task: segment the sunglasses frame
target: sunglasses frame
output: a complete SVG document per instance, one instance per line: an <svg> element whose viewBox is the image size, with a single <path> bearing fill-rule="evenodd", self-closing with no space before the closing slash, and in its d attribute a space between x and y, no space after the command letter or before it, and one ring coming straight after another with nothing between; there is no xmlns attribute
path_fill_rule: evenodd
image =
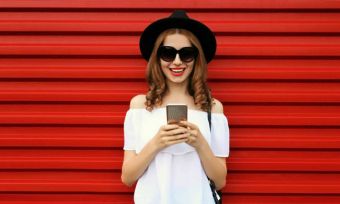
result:
<svg viewBox="0 0 340 204"><path fill-rule="evenodd" d="M198 50L195 46L187 47L183 47L179 50L171 46L166 46L162 45L158 48L157 52L157 56L164 61L169 62L173 62L176 58L177 54L179 54L180 59L182 62L189 63L196 59L196 58L198 54ZM162 58L162 53L161 53L163 49L169 49L177 51L175 55L171 57L171 59ZM191 49L192 51L193 56L191 60L191 57L190 60L186 60L182 59L183 51L186 49Z"/></svg>

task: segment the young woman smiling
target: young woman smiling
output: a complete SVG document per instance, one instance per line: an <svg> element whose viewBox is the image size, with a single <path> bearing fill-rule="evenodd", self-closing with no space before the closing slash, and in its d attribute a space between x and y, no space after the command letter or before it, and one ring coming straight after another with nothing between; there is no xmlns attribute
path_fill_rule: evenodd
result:
<svg viewBox="0 0 340 204"><path fill-rule="evenodd" d="M205 204L215 203L214 197L209 184L210 180L215 184L217 189L222 189L226 182L227 168L225 159L229 154L229 131L227 119L223 113L223 105L216 99L212 98L207 83L207 64L213 59L216 49L216 38L209 28L200 22L189 18L184 11L175 10L170 17L158 20L149 25L142 34L140 40L140 47L142 55L148 62L146 71L149 90L145 95L141 94L131 98L130 107L126 115L124 125L124 159L122 169L122 182L130 187L138 180L133 200L138 204L178 204L182 203ZM165 105L174 103L188 105L188 119L177 124L167 124ZM211 128L209 127L208 112L211 112Z"/></svg>

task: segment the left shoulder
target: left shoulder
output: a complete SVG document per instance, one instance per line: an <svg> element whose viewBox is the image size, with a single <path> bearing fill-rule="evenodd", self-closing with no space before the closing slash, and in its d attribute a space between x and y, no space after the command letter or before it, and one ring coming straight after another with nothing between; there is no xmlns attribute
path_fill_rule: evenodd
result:
<svg viewBox="0 0 340 204"><path fill-rule="evenodd" d="M213 101L211 112L214 113L223 113L223 105L220 101L215 98L214 97L212 101Z"/></svg>

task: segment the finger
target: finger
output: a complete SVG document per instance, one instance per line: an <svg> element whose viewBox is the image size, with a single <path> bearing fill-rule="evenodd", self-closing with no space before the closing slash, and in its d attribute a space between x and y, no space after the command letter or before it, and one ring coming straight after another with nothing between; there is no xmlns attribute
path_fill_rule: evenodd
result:
<svg viewBox="0 0 340 204"><path fill-rule="evenodd" d="M187 139L189 136L189 134L185 133L187 134L182 134L174 136L172 136L164 137L163 139L168 142L170 141L174 141L178 140Z"/></svg>
<svg viewBox="0 0 340 204"><path fill-rule="evenodd" d="M190 133L191 136L196 137L198 136L198 131L196 130L191 130Z"/></svg>
<svg viewBox="0 0 340 204"><path fill-rule="evenodd" d="M167 130L167 135L171 136L175 135L180 134L188 133L188 130L185 128L179 127L179 128L168 131Z"/></svg>
<svg viewBox="0 0 340 204"><path fill-rule="evenodd" d="M181 135L170 137L163 137L162 139L162 143L166 145L167 146L168 146L175 143L186 142L188 140L188 136L186 133L185 135Z"/></svg>
<svg viewBox="0 0 340 204"><path fill-rule="evenodd" d="M162 130L167 131L171 130L176 129L179 127L177 124L170 124L162 126Z"/></svg>
<svg viewBox="0 0 340 204"><path fill-rule="evenodd" d="M188 137L191 142L192 140L192 142L197 140L197 138L195 136L191 135L188 136Z"/></svg>
<svg viewBox="0 0 340 204"><path fill-rule="evenodd" d="M175 132L175 134L170 134L168 131L167 134L162 137L166 138L170 138L176 140L176 138L183 137L188 137L190 136L190 132L186 131L182 132L178 132L180 133Z"/></svg>
<svg viewBox="0 0 340 204"><path fill-rule="evenodd" d="M191 129L197 129L196 125L194 125L194 124L187 121L180 121L180 124L186 125L185 126L190 128Z"/></svg>
<svg viewBox="0 0 340 204"><path fill-rule="evenodd" d="M196 142L197 138L197 135L193 134L196 132L194 131L189 131L188 142L186 142L191 144L195 142Z"/></svg>
<svg viewBox="0 0 340 204"><path fill-rule="evenodd" d="M189 136L195 136L196 135L195 130L188 130Z"/></svg>
<svg viewBox="0 0 340 204"><path fill-rule="evenodd" d="M172 145L180 143L187 142L188 139L186 138L187 139L183 139L170 141L166 144L171 145Z"/></svg>
<svg viewBox="0 0 340 204"><path fill-rule="evenodd" d="M189 144L194 144L197 140L197 138L190 136L189 135L187 142Z"/></svg>

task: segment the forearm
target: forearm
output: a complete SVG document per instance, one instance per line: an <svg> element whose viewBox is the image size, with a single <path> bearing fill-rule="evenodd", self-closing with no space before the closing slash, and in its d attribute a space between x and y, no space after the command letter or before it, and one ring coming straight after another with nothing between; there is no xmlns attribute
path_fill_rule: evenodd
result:
<svg viewBox="0 0 340 204"><path fill-rule="evenodd" d="M198 153L204 169L207 175L210 179L214 181L215 184L217 189L221 189L225 186L227 171L226 165L224 161L222 163L221 159L216 158L208 144L208 143L205 142L200 148L196 148Z"/></svg>
<svg viewBox="0 0 340 204"><path fill-rule="evenodd" d="M153 138L153 139L149 141L138 155L134 153L133 154L129 153L124 155L124 160L122 170L122 177L121 175L122 182L129 186L130 186L142 175L156 155L160 150L169 146L173 145L187 141L188 133L186 133L186 129L177 125L171 125L167 125L161 126L157 134Z"/></svg>
<svg viewBox="0 0 340 204"><path fill-rule="evenodd" d="M152 144L152 140L148 143L147 143L140 153L129 159L128 161L124 162L122 169L122 179L123 183L129 186L133 185L138 179L145 171L148 167L151 162L154 158L158 151L156 147Z"/></svg>

